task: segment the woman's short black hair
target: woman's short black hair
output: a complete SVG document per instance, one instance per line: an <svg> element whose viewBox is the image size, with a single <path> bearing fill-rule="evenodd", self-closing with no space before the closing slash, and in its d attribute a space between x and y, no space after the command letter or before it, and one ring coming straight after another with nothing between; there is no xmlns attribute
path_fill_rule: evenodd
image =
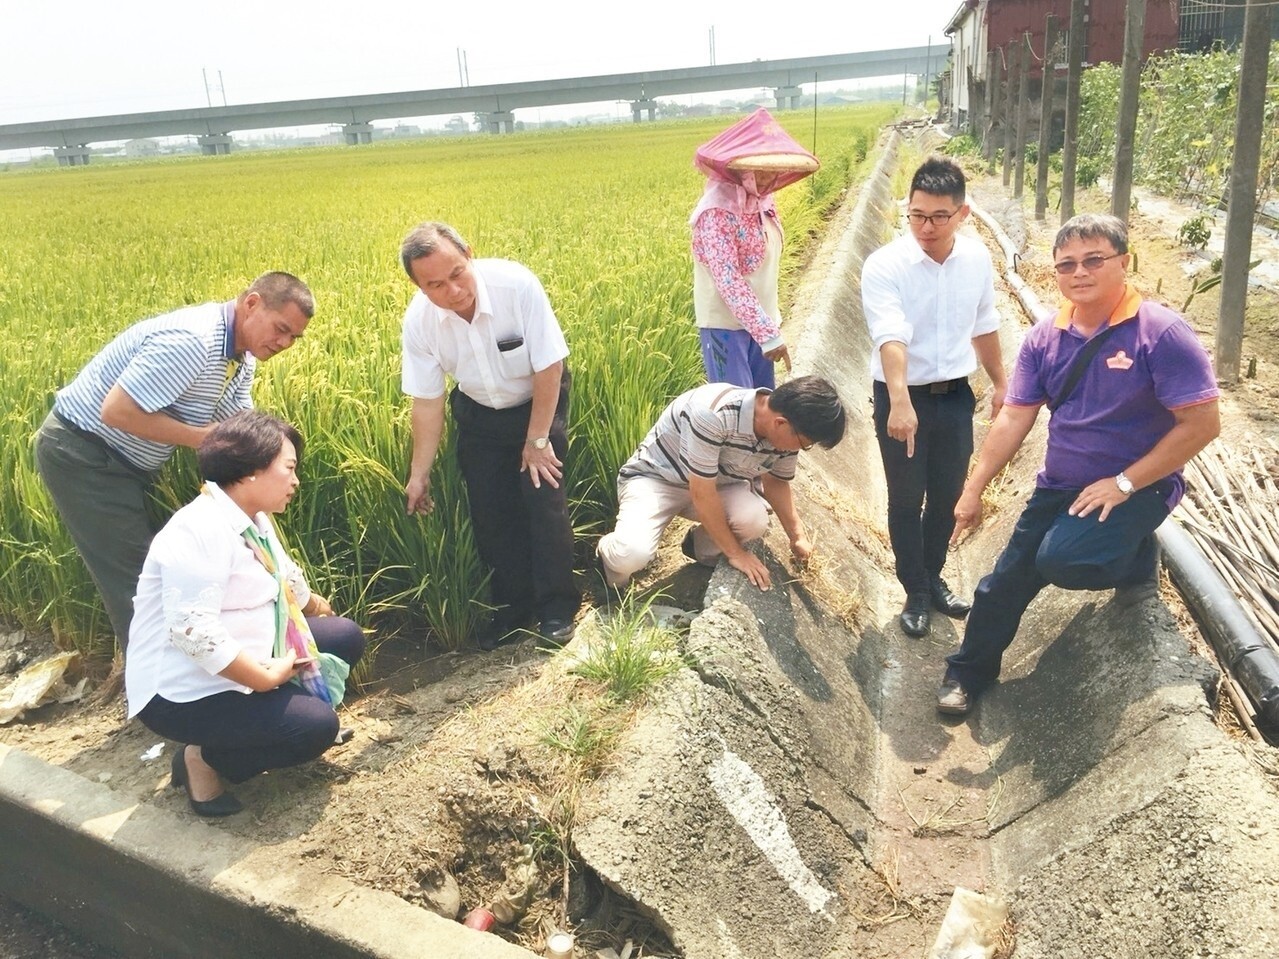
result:
<svg viewBox="0 0 1279 959"><path fill-rule="evenodd" d="M767 399L770 410L785 417L795 431L803 437L828 449L833 447L843 439L846 425L846 413L835 388L825 379L811 374L791 379L779 386Z"/></svg>
<svg viewBox="0 0 1279 959"><path fill-rule="evenodd" d="M297 430L289 424L269 414L255 410L239 412L216 424L201 443L197 451L198 467L203 478L221 485L230 485L240 481L267 467L279 454L286 438L293 444L299 463L303 452L303 441Z"/></svg>

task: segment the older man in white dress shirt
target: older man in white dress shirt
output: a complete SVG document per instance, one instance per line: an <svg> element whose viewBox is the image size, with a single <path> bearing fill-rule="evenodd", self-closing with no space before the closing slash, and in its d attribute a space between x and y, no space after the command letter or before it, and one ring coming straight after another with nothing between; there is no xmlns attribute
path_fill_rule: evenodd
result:
<svg viewBox="0 0 1279 959"><path fill-rule="evenodd" d="M412 397L412 458L405 503L410 514L431 512L430 473L444 428L446 373L457 382L449 398L459 465L467 487L472 525L481 559L492 568L491 589L495 615L476 643L487 651L535 619L544 640L557 645L570 640L581 597L573 578L573 539L563 478L570 378L564 363L569 349L541 282L525 266L505 259L474 259L469 245L448 224L429 222L412 229L401 246L401 264L420 291L406 310L403 328L403 391Z"/></svg>

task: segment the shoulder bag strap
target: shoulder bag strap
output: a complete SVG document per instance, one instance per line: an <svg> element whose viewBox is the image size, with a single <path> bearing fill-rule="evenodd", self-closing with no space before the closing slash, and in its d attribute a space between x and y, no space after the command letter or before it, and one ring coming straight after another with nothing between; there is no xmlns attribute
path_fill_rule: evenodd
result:
<svg viewBox="0 0 1279 959"><path fill-rule="evenodd" d="M1118 327L1109 326L1090 339L1077 355L1070 368L1065 382L1057 398L1049 398L1047 405L1050 412L1054 411L1071 396L1082 378L1089 364L1099 351L1104 343Z"/></svg>

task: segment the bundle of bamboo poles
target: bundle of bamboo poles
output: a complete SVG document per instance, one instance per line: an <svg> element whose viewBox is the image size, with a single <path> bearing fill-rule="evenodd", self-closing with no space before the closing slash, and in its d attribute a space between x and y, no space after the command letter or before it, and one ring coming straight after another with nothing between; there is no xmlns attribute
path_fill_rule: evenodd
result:
<svg viewBox="0 0 1279 959"><path fill-rule="evenodd" d="M1187 492L1176 518L1239 598L1244 612L1279 653L1279 444L1251 439L1246 444L1233 448L1215 440L1186 466ZM1228 676L1232 701L1240 691ZM1235 704L1246 726L1250 723L1237 700Z"/></svg>

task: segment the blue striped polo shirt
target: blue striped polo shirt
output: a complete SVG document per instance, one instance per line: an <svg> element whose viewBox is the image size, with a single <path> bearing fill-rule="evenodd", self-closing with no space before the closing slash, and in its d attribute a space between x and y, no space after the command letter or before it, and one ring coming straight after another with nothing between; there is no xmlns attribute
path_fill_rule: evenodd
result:
<svg viewBox="0 0 1279 959"><path fill-rule="evenodd" d="M137 323L120 333L81 370L77 377L57 394L53 411L63 419L102 438L126 461L147 472L158 470L171 457L174 447L103 425L100 414L103 400L116 383L146 412L161 412L187 425L202 426L226 418L238 410L252 408L250 389L256 360L251 354L235 357L232 333L235 300L192 306Z"/></svg>
<svg viewBox="0 0 1279 959"><path fill-rule="evenodd" d="M766 472L784 481L791 481L796 474L797 452L779 450L755 435L754 428L754 404L757 393L770 393L767 389L740 388L723 383L711 383L686 392L670 402L632 457L619 470L619 481L639 476L653 477L678 486L688 486L691 475L715 480L718 485L752 480Z"/></svg>

